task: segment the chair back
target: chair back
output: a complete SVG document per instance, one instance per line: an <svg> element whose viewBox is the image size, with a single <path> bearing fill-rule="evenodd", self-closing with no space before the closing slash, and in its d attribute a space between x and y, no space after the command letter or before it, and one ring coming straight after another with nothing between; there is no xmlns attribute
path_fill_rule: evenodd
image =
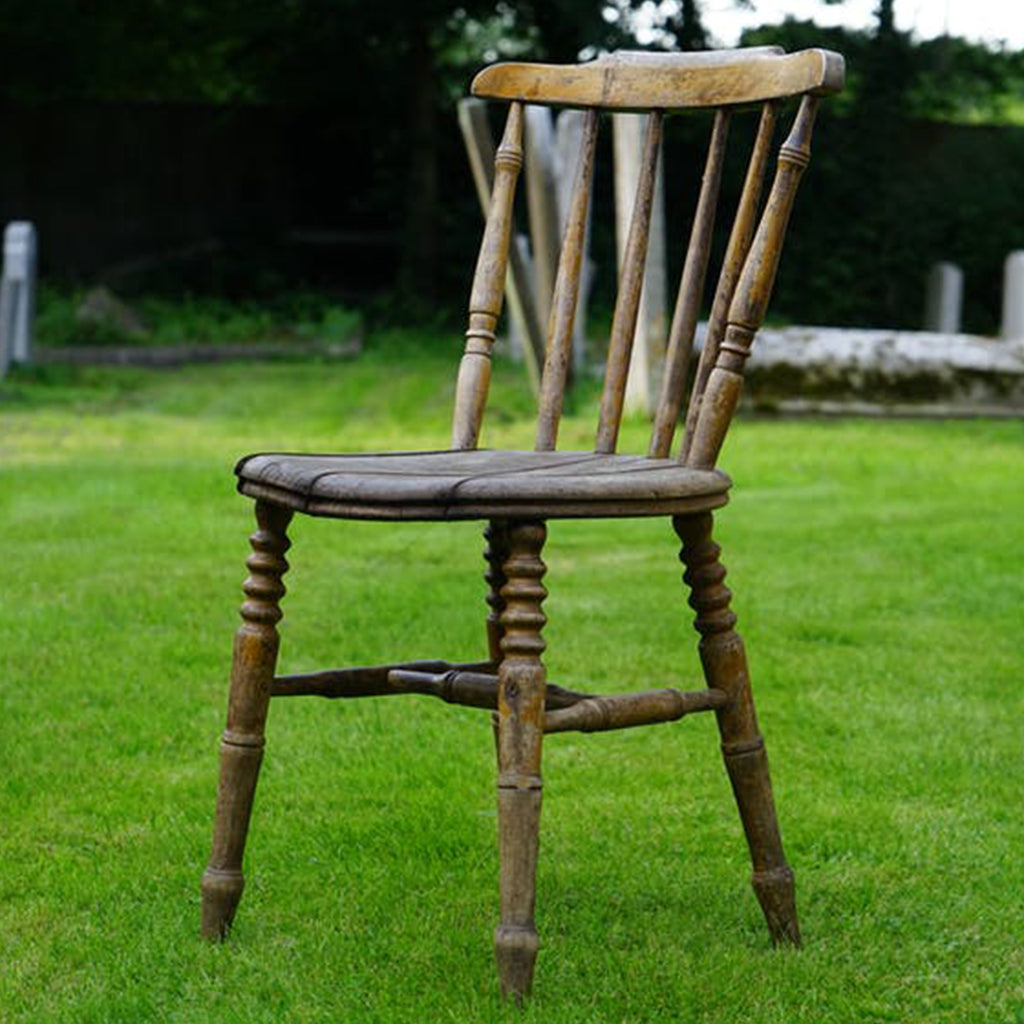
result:
<svg viewBox="0 0 1024 1024"><path fill-rule="evenodd" d="M703 349L691 387L678 459L695 468L713 468L738 401L744 365L767 308L797 187L810 158L811 134L820 97L842 88L844 59L831 51L811 49L791 54L769 47L704 53L660 54L617 52L582 65L500 63L482 70L471 85L474 96L510 103L504 133L496 153L493 193L471 292L466 344L457 382L452 447L459 450L476 448L487 398L491 353L504 290L516 184L523 161L523 105L530 104L584 108L586 117L551 305L541 387L535 449L555 449L569 365L601 111L646 112L645 142L631 220L620 268L594 451L607 454L616 451L647 254L656 175L666 115L698 109L715 111L669 336L665 366L648 453L652 457L669 457L681 413L696 328L705 288L730 123L745 107L759 111L759 122L713 296ZM765 202L761 201L781 105L794 98L799 100L788 134L775 154L775 176Z"/></svg>

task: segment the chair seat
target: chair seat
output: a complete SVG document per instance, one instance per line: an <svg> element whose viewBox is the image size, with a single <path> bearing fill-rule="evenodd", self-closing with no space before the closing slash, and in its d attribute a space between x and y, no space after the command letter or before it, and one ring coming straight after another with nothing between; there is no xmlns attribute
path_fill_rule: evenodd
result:
<svg viewBox="0 0 1024 1024"><path fill-rule="evenodd" d="M549 518L658 515L702 511L724 506L731 480L718 470L692 470L671 459L591 453L478 450L339 455L256 454L242 459L236 467L241 493L311 515L342 518L393 520L446 520L517 517Z"/></svg>

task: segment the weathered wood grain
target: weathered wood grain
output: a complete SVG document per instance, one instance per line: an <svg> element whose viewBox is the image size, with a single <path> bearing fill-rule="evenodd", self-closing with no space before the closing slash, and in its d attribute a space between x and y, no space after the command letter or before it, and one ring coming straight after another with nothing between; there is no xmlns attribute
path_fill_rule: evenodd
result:
<svg viewBox="0 0 1024 1024"><path fill-rule="evenodd" d="M800 179L810 160L810 141L819 100L816 96L807 95L803 99L789 135L780 150L775 180L730 305L725 336L720 345L701 405L687 461L694 468L714 467L734 413L742 385L742 372L755 335L763 320L774 282L786 230Z"/></svg>
<svg viewBox="0 0 1024 1024"><path fill-rule="evenodd" d="M606 696L595 696L577 701L567 708L549 711L545 717L544 732L549 733L569 731L594 732L613 730L674 721L694 712L718 709L726 703L727 697L724 692L713 689L685 692L672 687L647 691Z"/></svg>
<svg viewBox="0 0 1024 1024"><path fill-rule="evenodd" d="M724 161L730 117L728 110L718 110L716 114L702 181L671 327L664 375L649 448L650 457L665 457L669 454L682 403L684 387L693 347L694 338L710 255L711 240Z"/></svg>
<svg viewBox="0 0 1024 1024"><path fill-rule="evenodd" d="M533 284L518 245L510 244L507 259L505 290L510 315L523 337L523 358L532 389L538 394L545 350L544 335ZM484 101L468 96L458 103L458 119L485 223L489 214L494 186L495 149Z"/></svg>
<svg viewBox="0 0 1024 1024"><path fill-rule="evenodd" d="M753 238L764 177L770 155L771 144L777 118L777 104L769 101L763 108L743 187L720 272L700 359L695 373L686 419L686 429L680 451L680 461L687 463L693 435L707 381L715 362L726 325L730 305Z"/></svg>
<svg viewBox="0 0 1024 1024"><path fill-rule="evenodd" d="M730 607L731 593L724 582L726 571L719 559L721 549L712 539L712 515L674 518L673 525L683 545L680 558L687 568L683 578L690 591L689 602L696 612L695 627L701 636L699 651L708 687L725 693L727 701L717 712L723 754L753 862L753 886L764 913L773 943L801 945L796 909L794 876L784 856L774 803L764 741L759 730L751 691L744 644L734 629L736 618Z"/></svg>
<svg viewBox="0 0 1024 1024"><path fill-rule="evenodd" d="M340 668L304 673L276 676L271 685L271 696L317 696L329 699L347 699L371 696L384 696L408 691L397 687L388 678L393 671L406 671L442 675L449 672L496 672L498 662L490 661L455 663L437 659L429 659L374 666Z"/></svg>
<svg viewBox="0 0 1024 1024"><path fill-rule="evenodd" d="M282 615L279 604L286 591L281 578L289 567L284 555L289 546L286 531L292 512L258 502L255 509L258 528L249 539L253 550L246 563L249 573L242 587L247 597L241 607L242 626L236 632L226 728L221 741L220 775L210 861L202 880L202 934L209 939L222 939L230 927L244 887L242 860L255 791L264 748L264 730L279 642L276 626Z"/></svg>
<svg viewBox="0 0 1024 1024"><path fill-rule="evenodd" d="M253 456L238 465L239 489L250 496L265 498L312 515L375 519L491 519L650 515L717 507L725 503L730 478L715 470L694 470L671 459L651 459L640 456L578 452L497 451L476 449L468 451L322 456Z"/></svg>
<svg viewBox="0 0 1024 1024"><path fill-rule="evenodd" d="M553 450L556 443L566 383L571 364L574 325L581 283L581 271L587 226L598 125L597 111L589 111L584 124L582 146L562 245L549 322L547 349L542 380L535 448L539 451Z"/></svg>
<svg viewBox="0 0 1024 1024"><path fill-rule="evenodd" d="M663 116L659 110L648 114L643 156L631 221L619 276L619 286L611 331L595 448L600 453L615 452L622 416L626 384L636 327L648 242L659 150L661 141Z"/></svg>
<svg viewBox="0 0 1024 1024"><path fill-rule="evenodd" d="M521 103L512 103L510 107L504 134L496 154L494 187L469 302L469 324L466 334L466 346L457 378L452 444L453 449L471 449L476 447L489 387L491 368L491 356L498 319L501 310L512 225L512 214L516 182L523 163L523 116Z"/></svg>
<svg viewBox="0 0 1024 1024"><path fill-rule="evenodd" d="M539 941L534 919L535 894L542 784L540 774L546 683L542 655L545 645L541 635L546 619L540 607L547 594L541 580L546 570L541 555L547 532L543 522L512 522L509 527L509 556L504 565L506 582L502 589L503 658L499 670L498 734L498 804L500 868L500 920L493 939L502 994L518 1002L530 994Z"/></svg>
<svg viewBox="0 0 1024 1024"><path fill-rule="evenodd" d="M487 566L485 578L488 588L486 600L489 609L486 621L486 631L489 656L495 667L499 664L502 656L500 642L504 632L500 619L504 604L500 592L506 581L504 575L503 566L508 554L508 526L506 520L491 518L484 530L486 544L484 555Z"/></svg>
<svg viewBox="0 0 1024 1024"><path fill-rule="evenodd" d="M708 60L697 54L670 54L654 60L616 55L577 66L507 63L491 65L476 76L471 88L474 95L494 99L623 110L669 110L751 104L811 92L825 94L838 91L843 85L844 69L842 57L830 51L811 49L788 55L733 51L734 56Z"/></svg>

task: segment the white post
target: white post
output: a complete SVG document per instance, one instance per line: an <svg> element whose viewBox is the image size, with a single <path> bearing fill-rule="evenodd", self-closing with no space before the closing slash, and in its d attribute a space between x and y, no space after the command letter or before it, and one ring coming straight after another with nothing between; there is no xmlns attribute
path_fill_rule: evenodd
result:
<svg viewBox="0 0 1024 1024"><path fill-rule="evenodd" d="M964 276L960 267L950 262L940 262L933 265L929 274L927 285L924 330L951 334L960 332Z"/></svg>
<svg viewBox="0 0 1024 1024"><path fill-rule="evenodd" d="M509 315L507 319L507 332L510 356L514 362L523 362L526 357L526 348L531 342L524 328L525 316L521 309L521 303L513 281L514 271L512 267L517 265L522 266L527 286L533 279L534 270L528 235L520 232L513 232L511 243L518 255L518 265L510 260L510 267L507 271L506 294L509 306Z"/></svg>
<svg viewBox="0 0 1024 1024"><path fill-rule="evenodd" d="M1004 266L1004 282L1001 336L1006 339L1017 339L1024 338L1024 251L1019 250L1009 253Z"/></svg>
<svg viewBox="0 0 1024 1024"><path fill-rule="evenodd" d="M559 231L560 238L564 233L569 214L573 186L583 143L583 133L586 116L583 111L566 109L560 113L556 123L555 162L557 189ZM584 237L579 296L574 323L572 367L577 374L583 370L585 359L586 335L586 309L595 267L588 257L589 249L590 211L588 207L586 231Z"/></svg>
<svg viewBox="0 0 1024 1024"><path fill-rule="evenodd" d="M525 159L524 172L527 194L533 274L538 317L546 338L560 249L560 238L555 175L555 131L551 108L544 106L527 104L524 108L525 146Z"/></svg>
<svg viewBox="0 0 1024 1024"><path fill-rule="evenodd" d="M25 221L17 221L9 223L4 233L3 270L0 280L0 376L4 373L9 362L28 364L32 357L34 326L36 259L36 233L33 223Z"/></svg>
<svg viewBox="0 0 1024 1024"><path fill-rule="evenodd" d="M644 279L625 396L626 412L641 412L652 416L657 401L666 348L667 332L664 207L662 161L659 153ZM621 264L633 208L642 155L646 115L616 112L613 116L614 136L616 227L618 259Z"/></svg>

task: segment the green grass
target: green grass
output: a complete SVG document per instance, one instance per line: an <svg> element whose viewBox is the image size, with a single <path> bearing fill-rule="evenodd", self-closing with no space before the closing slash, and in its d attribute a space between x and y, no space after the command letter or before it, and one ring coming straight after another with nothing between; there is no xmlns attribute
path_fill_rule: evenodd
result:
<svg viewBox="0 0 1024 1024"><path fill-rule="evenodd" d="M24 371L0 387L0 965L0 1020L52 1022L651 1021L764 1023L1024 1021L1024 766L1020 738L1024 709L1024 425L1010 422L740 421L722 459L737 483L718 530L750 659L789 857L797 872L805 949L773 952L748 883L747 855L708 717L618 734L553 736L547 744L538 913L542 942L534 998L523 1015L499 1004L490 948L497 901L492 747L487 715L418 697L358 702L276 701L247 859L248 887L230 942L215 948L198 940L198 882L207 854L228 661L251 520L249 503L233 494L232 459L257 448L363 449L444 445L457 340L376 334L356 363L295 362L159 371ZM477 657L483 652L482 545L477 526L335 524L301 519L294 526L282 652L283 672L417 656ZM551 524L548 546L548 667L556 682L602 689L697 683L698 663L671 530L665 521ZM488 444L530 445L529 400L520 375L498 364ZM588 390L565 425L566 448L589 443L594 401ZM626 428L623 449L644 446L640 423Z"/></svg>

